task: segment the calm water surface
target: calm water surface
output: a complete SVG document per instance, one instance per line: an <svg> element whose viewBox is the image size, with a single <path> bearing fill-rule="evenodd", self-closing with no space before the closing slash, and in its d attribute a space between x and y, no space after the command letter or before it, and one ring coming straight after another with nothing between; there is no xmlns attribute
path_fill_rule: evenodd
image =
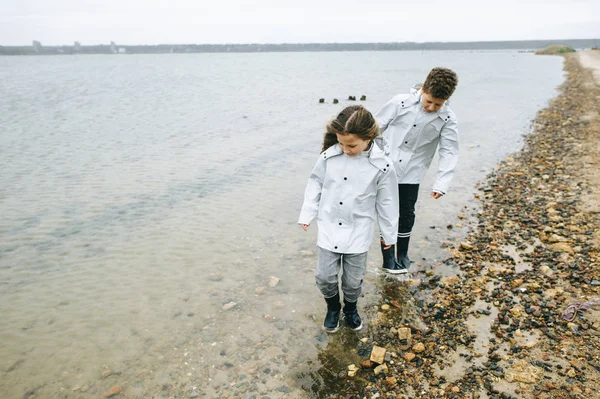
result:
<svg viewBox="0 0 600 399"><path fill-rule="evenodd" d="M472 204L474 186L504 157L520 148L536 112L553 96L562 80L562 58L511 52L375 52L14 57L0 57L0 374L1 398L96 398L115 385L123 386L121 397L229 397L306 397L300 386L312 383L297 376L319 366L317 351L331 339L320 331L324 304L314 283L316 230L303 233L296 224L306 181L319 151L324 123L347 105L348 95L367 95L366 107L374 112L391 97L421 80L431 67L441 65L456 69L461 81L451 104L458 116L461 136L461 160L451 192L441 200L428 199L433 169L422 187L411 253L417 270L433 267L446 256L439 242L465 233L458 228L449 233L444 226L456 222L456 214ZM378 299L382 277L377 242L373 242L361 308L371 307ZM281 280L269 287L271 275Z"/></svg>

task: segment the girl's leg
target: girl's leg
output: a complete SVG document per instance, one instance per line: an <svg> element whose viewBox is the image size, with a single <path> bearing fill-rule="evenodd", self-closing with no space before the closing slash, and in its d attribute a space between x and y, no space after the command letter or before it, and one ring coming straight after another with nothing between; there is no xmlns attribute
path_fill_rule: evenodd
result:
<svg viewBox="0 0 600 399"><path fill-rule="evenodd" d="M329 298L338 294L338 276L340 268L341 254L332 252L318 247L318 260L316 274L316 282L317 286L325 298Z"/></svg>
<svg viewBox="0 0 600 399"><path fill-rule="evenodd" d="M342 277L342 289L344 296L344 300L351 302L356 302L358 299L362 291L363 280L367 264L367 252L360 254L344 254L342 257L343 272Z"/></svg>
<svg viewBox="0 0 600 399"><path fill-rule="evenodd" d="M357 310L357 302L362 290L363 279L366 271L367 259L367 252L360 254L344 254L342 257L343 272L342 277L342 288L344 295L344 317L349 327L356 331L362 329L362 322Z"/></svg>
<svg viewBox="0 0 600 399"><path fill-rule="evenodd" d="M331 252L318 247L318 261L316 275L316 284L323 295L327 304L327 312L324 320L323 327L329 334L337 331L339 327L339 318L341 307L338 286L338 275L340 267L341 254Z"/></svg>

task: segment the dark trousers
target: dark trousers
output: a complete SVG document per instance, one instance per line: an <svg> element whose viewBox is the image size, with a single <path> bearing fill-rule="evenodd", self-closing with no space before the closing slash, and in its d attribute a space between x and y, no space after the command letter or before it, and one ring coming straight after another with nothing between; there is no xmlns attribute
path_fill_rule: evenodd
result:
<svg viewBox="0 0 600 399"><path fill-rule="evenodd" d="M415 206L418 196L419 188L419 184L398 184L399 200L399 215L398 234L398 238L409 238L415 221Z"/></svg>

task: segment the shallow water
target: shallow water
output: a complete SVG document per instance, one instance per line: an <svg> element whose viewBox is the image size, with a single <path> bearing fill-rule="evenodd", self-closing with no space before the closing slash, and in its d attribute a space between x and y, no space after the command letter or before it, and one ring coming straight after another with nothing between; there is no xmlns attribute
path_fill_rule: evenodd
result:
<svg viewBox="0 0 600 399"><path fill-rule="evenodd" d="M0 355L4 372L0 387L3 398L21 398L32 392L39 398L97 397L116 384L124 387L122 397L186 397L195 392L206 397L306 397L301 387L319 382L298 379L298 370L319 366L318 349L332 341L319 330L324 305L314 284L316 230L303 233L296 224L305 183L319 152L323 124L345 106L347 95L367 95L366 108L374 111L392 96L420 80L432 66L443 65L456 69L461 82L451 104L460 119L461 160L451 192L438 202L428 198L434 167L422 186L411 248L414 272L438 266L447 255L439 243L465 234L455 215L471 211L474 186L501 159L520 148L535 112L549 100L562 80L562 58L511 52L345 52L339 53L221 54L116 56L0 57ZM377 242L372 247L361 306L372 306L383 287ZM271 275L281 279L275 287L268 287Z"/></svg>

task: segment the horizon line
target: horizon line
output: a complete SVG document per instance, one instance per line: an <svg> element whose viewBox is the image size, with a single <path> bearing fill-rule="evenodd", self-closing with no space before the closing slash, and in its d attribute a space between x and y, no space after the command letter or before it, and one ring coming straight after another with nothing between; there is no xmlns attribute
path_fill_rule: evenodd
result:
<svg viewBox="0 0 600 399"><path fill-rule="evenodd" d="M558 42L563 41L583 41L600 40L600 37L596 38L573 38L551 39L535 39L501 40L483 40L461 41L392 41L382 42L378 41L356 42L276 42L268 43L270 42L224 43L166 43L144 44L119 44L113 40L107 43L87 44L79 44L82 46L94 46L111 45L111 43L122 46L160 46L201 45L215 46L264 45L304 45L327 44L418 44L435 44L440 43L444 44L463 43L489 43L512 42L538 42L543 41L545 42L554 41ZM0 44L0 47L22 47L31 46L33 42L39 42L44 46L52 47L73 46L75 42L80 42L75 40L69 44L43 44L43 40L32 40L30 44L6 45Z"/></svg>

